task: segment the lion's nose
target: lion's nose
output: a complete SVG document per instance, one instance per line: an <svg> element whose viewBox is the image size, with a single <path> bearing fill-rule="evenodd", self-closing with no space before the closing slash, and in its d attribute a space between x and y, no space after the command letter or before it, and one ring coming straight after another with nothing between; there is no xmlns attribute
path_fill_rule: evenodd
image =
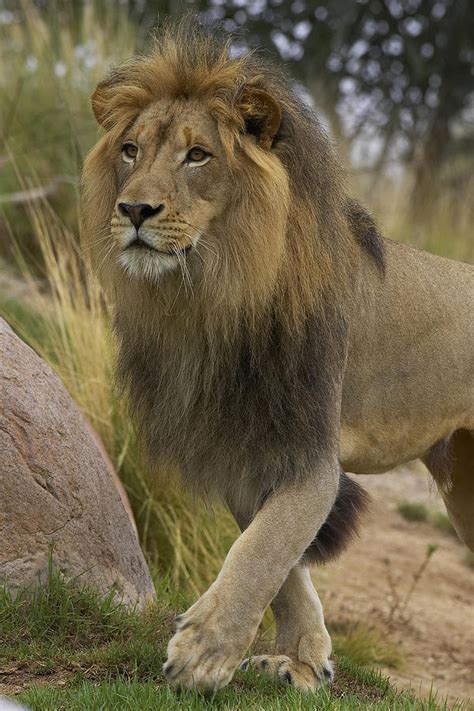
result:
<svg viewBox="0 0 474 711"><path fill-rule="evenodd" d="M144 221L149 218L160 213L164 207L163 203L154 208L148 204L134 203L130 204L122 202L118 204L118 208L124 215L128 216L137 231Z"/></svg>

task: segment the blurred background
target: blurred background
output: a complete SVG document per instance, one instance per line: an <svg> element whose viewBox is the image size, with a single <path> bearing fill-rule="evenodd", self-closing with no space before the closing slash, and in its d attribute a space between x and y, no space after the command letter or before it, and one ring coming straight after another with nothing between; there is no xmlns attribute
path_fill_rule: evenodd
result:
<svg viewBox="0 0 474 711"><path fill-rule="evenodd" d="M150 480L124 406L113 386L114 351L103 294L85 265L80 245L80 173L83 159L100 134L90 108L90 93L110 66L145 48L158 20L190 10L240 33L232 49L237 54L257 45L286 65L303 97L315 107L346 165L351 191L373 211L385 235L454 259L474 261L474 2L467 0L210 0L206 2L145 0L68 1L0 0L0 315L53 367L102 441L130 499L144 553L153 572L168 579L173 588L196 594L210 584L237 532L227 510L195 503L159 476ZM406 470L382 478L379 484L364 482L382 501L360 542L341 561L317 573L337 648L363 664L384 663L393 671L401 667L401 651L411 663L405 678L422 678L460 696L472 693L468 657L473 648L465 623L472 598L473 560L457 541L440 501L431 495L422 474ZM409 628L402 618L395 638L393 610L408 600L417 607L417 627ZM380 631L360 627L360 620L382 621ZM443 639L443 656L433 658ZM458 601L465 588L465 607ZM394 640L389 649L386 629ZM341 619L350 620L345 632ZM345 597L333 593L341 587Z"/></svg>
<svg viewBox="0 0 474 711"><path fill-rule="evenodd" d="M75 219L78 178L83 157L98 134L89 106L89 94L108 66L146 47L152 29L161 18L191 9L210 22L223 21L226 27L243 31L234 48L237 54L247 47L261 46L285 64L308 99L314 105L336 143L351 176L353 191L371 207L388 235L454 258L472 260L474 253L472 234L474 137L474 4L468 0L217 0L179 2L154 0L77 2L64 1L1 0L0 5L0 200L4 215L0 235L5 236L5 222L14 223L15 235L24 242L29 238L23 203L33 195L24 193L25 183L40 190L38 197L47 196L56 211L68 224Z"/></svg>

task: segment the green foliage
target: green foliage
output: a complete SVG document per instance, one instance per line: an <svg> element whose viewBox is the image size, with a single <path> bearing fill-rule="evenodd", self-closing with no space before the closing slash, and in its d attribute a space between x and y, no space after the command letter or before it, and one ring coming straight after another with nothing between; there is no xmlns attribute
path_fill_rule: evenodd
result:
<svg viewBox="0 0 474 711"><path fill-rule="evenodd" d="M97 137L97 126L90 107L90 94L111 63L115 63L135 52L137 33L120 4L116 2L109 3L107 12L100 12L99 4L91 3L72 19L70 4L60 13L49 4L50 12L43 12L31 0L25 0L17 10L18 21L0 21L0 195L4 197L3 211L5 220L14 227L15 235L33 258L37 257L28 218L23 206L9 201L5 196L40 185L44 189L57 213L68 225L76 221L78 212L77 190L82 161Z"/></svg>
<svg viewBox="0 0 474 711"><path fill-rule="evenodd" d="M429 512L425 505L421 503L418 503L405 501L401 502L397 505L397 510L404 519L408 521L427 521L429 516Z"/></svg>

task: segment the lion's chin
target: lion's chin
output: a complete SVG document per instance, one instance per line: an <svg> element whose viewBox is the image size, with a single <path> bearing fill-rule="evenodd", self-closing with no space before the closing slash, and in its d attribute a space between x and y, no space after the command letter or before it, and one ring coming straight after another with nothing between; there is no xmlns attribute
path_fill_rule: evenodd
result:
<svg viewBox="0 0 474 711"><path fill-rule="evenodd" d="M165 273L176 270L180 265L176 256L149 250L134 250L132 251L123 251L118 258L119 263L128 275L133 278L155 282L159 281Z"/></svg>

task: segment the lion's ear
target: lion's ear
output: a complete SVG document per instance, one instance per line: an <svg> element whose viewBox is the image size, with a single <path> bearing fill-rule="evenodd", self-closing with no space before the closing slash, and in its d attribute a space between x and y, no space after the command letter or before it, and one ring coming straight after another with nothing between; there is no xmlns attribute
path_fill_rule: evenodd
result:
<svg viewBox="0 0 474 711"><path fill-rule="evenodd" d="M113 83L109 80L105 80L100 82L91 96L91 103L93 112L98 123L101 126L107 130L111 128L109 112L111 94L111 90Z"/></svg>
<svg viewBox="0 0 474 711"><path fill-rule="evenodd" d="M254 136L259 146L265 150L270 150L274 139L280 127L282 116L282 111L278 103L269 93L262 89L251 87L246 87L243 94L240 105L240 109L244 120L246 133Z"/></svg>

